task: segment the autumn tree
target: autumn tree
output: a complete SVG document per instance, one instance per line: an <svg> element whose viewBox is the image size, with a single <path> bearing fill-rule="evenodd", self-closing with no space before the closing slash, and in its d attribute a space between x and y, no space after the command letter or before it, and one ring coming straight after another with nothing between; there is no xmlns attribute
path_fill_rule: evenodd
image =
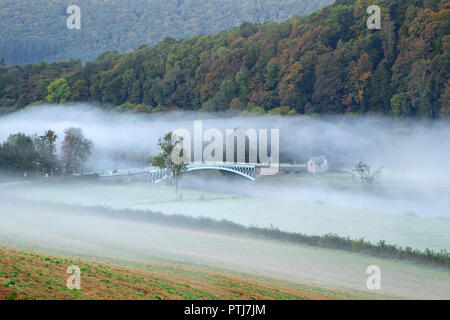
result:
<svg viewBox="0 0 450 320"><path fill-rule="evenodd" d="M84 138L82 129L78 128L71 127L64 131L65 135L64 140L62 144L62 159L65 169L66 174L73 174L82 173L84 164L92 152L93 143L91 140Z"/></svg>

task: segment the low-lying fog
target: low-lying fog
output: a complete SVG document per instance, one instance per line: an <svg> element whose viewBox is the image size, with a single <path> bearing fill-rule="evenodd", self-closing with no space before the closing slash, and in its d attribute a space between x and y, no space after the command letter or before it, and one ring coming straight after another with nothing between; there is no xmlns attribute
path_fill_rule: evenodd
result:
<svg viewBox="0 0 450 320"><path fill-rule="evenodd" d="M137 259L154 256L225 266L298 280L319 281L358 289L365 275L363 266L375 259L352 256L352 262L347 261L347 253L305 249L269 242L244 240L137 224L132 221L119 223L105 218L72 216L69 211L60 215L49 203L55 203L139 209L231 220L245 225L272 226L288 231L315 234L333 233L372 241L385 240L390 243L422 249L429 248L437 251L450 248L450 129L449 122L401 120L373 117L330 117L326 118L294 117L285 118L264 116L255 118L223 117L194 113L184 113L153 115L137 115L108 112L85 105L72 106L36 106L0 118L0 141L4 141L11 133L41 134L50 128L58 134L60 145L66 127L79 127L95 145L93 154L88 164L88 171L98 172L149 165L143 161L158 153L156 146L159 137L172 130L182 128L192 131L194 120L203 120L203 129L216 128L225 133L225 129L280 129L280 149L282 162L303 164L313 156L327 156L332 171L324 174L281 175L250 182L240 177L211 174L186 174L181 183L183 198L177 200L172 187L139 182L128 185L97 183L62 184L24 181L12 182L0 177L0 241L81 254ZM449 297L448 272L442 271L436 281L427 276L425 269L408 269L404 278L392 263L387 276L391 281L389 293L407 293L422 292L425 297ZM347 171L361 160L376 168L383 165L383 174L379 184L371 188L364 188L349 181ZM351 277L360 269L363 273L358 281ZM43 208L28 204L27 200L40 202ZM334 271L326 268L336 266Z"/></svg>
<svg viewBox="0 0 450 320"><path fill-rule="evenodd" d="M414 217L431 218L434 224L448 225L450 216L450 127L448 122L438 121L396 120L378 117L329 117L320 119L308 117L224 117L194 113L179 113L148 115L138 115L109 112L86 105L71 106L35 106L0 118L0 141L5 140L10 133L42 134L45 130L52 129L59 135L59 145L64 135L64 129L72 126L82 128L86 137L94 142L94 152L88 164L88 170L96 172L149 165L142 160L149 159L158 152L156 145L159 137L174 129L183 128L193 131L194 120L203 120L203 129L216 128L225 134L225 129L280 129L280 145L281 161L303 164L313 156L325 155L329 161L332 171L325 174L276 176L250 183L242 178L187 174L180 185L185 188L249 197L249 201L268 200L273 205L270 210L265 206L256 207L241 199L239 204L231 197L215 205L198 201L187 203L168 199L164 205L153 203L159 199L159 195L148 194L148 204L143 208L168 213L181 213L191 215L207 215L222 219L227 218L241 223L265 226L273 225L284 230L299 232L335 232L341 235L367 236L359 230L360 224L351 224L357 212L366 213L360 220L375 221L381 225L386 218L380 213L393 214L408 222L409 237L414 238L414 230L410 223ZM383 165L381 181L375 188L359 188L349 182L347 171L360 161L364 161L375 169ZM413 244L418 247L450 248L450 240L437 246L436 242L450 237L450 231L435 230L431 229L429 235L433 242L420 245L423 234L417 234L416 241L405 241L402 245ZM49 191L45 194L34 193L34 200L59 201L64 198L64 190L58 185L58 197L48 197ZM133 190L131 186L129 196L120 198L124 206L134 206ZM115 203L103 200L101 193L95 196L101 200L89 204L111 206ZM370 239L376 241L386 238L397 239L381 234L376 238L376 233L370 235ZM67 192L72 193L71 201L84 203L83 199L77 199L76 193L69 188ZM339 219L346 228L340 228L332 224L333 219ZM230 208L229 212L222 210L224 201ZM23 187L23 196L27 195L27 188ZM309 225L313 227L320 224L320 228L305 228ZM288 211L285 203L291 203ZM419 218L416 223L424 225ZM362 230L366 230L371 226L367 225Z"/></svg>
<svg viewBox="0 0 450 320"><path fill-rule="evenodd" d="M450 123L442 121L395 120L387 118L369 117L331 117L320 119L305 117L271 117L267 116L254 118L243 117L221 117L196 113L181 113L149 115L137 115L108 112L86 105L71 106L37 106L0 118L0 141L5 140L9 134L21 131L28 134L41 134L49 128L57 132L61 144L64 129L72 126L82 128L86 137L91 139L95 145L93 154L89 161L87 171L98 172L149 165L144 161L157 154L157 139L169 131L179 128L193 130L194 120L203 120L203 131L215 127L225 134L225 130L237 128L250 129L280 129L280 146L281 162L292 162L303 164L313 156L325 155L328 159L331 169L339 169L342 174L327 179L319 178L301 179L276 177L276 183L263 183L249 184L237 178L231 180L204 178L189 175L182 183L185 187L189 187L261 197L370 209L397 214L450 219ZM363 161L375 169L383 167L379 186L375 189L365 190L348 188L348 172L358 161Z"/></svg>
<svg viewBox="0 0 450 320"><path fill-rule="evenodd" d="M314 156L324 155L328 157L331 166L353 166L361 160L375 167L382 165L389 173L386 178L425 181L436 184L450 181L450 143L450 129L449 122L440 121L394 120L383 117L330 117L319 119L307 117L230 117L226 118L215 115L208 115L196 113L179 113L147 115L137 115L108 112L86 105L76 106L35 106L0 118L0 141L5 140L9 134L21 131L28 134L40 134L49 129L56 131L61 141L64 129L72 126L82 128L86 137L92 139L95 144L94 154L89 165L92 170L102 170L113 169L111 156L121 155L133 160L133 156L153 155L157 152L156 145L158 138L173 129L184 128L193 131L194 120L203 120L203 129L216 128L225 133L225 129L280 129L280 151L282 159L302 163Z"/></svg>

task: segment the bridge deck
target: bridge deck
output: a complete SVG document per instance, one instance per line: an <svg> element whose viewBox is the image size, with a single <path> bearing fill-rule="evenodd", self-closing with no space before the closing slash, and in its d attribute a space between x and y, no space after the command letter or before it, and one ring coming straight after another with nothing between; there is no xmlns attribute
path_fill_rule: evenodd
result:
<svg viewBox="0 0 450 320"><path fill-rule="evenodd" d="M225 171L237 174L253 181L255 181L258 174L257 168L268 168L270 164L240 163L194 163L187 165L187 172L205 170L214 170ZM158 182L166 179L170 177L170 173L166 170L161 170L160 168L153 166L147 166L149 167L134 168L97 173L103 178L114 177L118 178L123 177L140 176L144 175L147 177L140 180L146 180L150 182ZM279 169L290 169L295 168L304 169L306 165L290 164L280 164ZM127 179L131 182L131 178Z"/></svg>

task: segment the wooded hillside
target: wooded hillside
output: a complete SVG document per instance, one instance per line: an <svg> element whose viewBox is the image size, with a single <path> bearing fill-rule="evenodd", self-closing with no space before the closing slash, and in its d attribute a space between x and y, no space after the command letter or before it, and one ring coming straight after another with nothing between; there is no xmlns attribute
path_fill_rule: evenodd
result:
<svg viewBox="0 0 450 320"><path fill-rule="evenodd" d="M201 35L180 40L167 38L154 47L144 45L138 50L125 54L106 52L95 61L82 66L78 61L49 64L43 63L21 67L0 67L0 105L4 112L15 110L30 104L43 102L60 103L86 101L115 106L120 110L136 112L154 112L178 109L187 110L220 111L257 114L267 112L275 114L359 114L374 113L402 117L409 116L433 118L450 116L450 22L450 0L378 0L382 14L382 30L369 30L366 25L368 8L374 0L339 0L334 4L306 17L296 17L282 23L244 24L232 30L206 36Z"/></svg>
<svg viewBox="0 0 450 320"><path fill-rule="evenodd" d="M138 49L142 44L153 45L168 36L179 39L201 34L212 34L238 26L244 22L283 21L295 15L306 15L333 2L332 0L165 0L50 0L1 0L0 5L0 58L3 57L8 65L68 60L72 58L79 59L85 62L94 60L103 52L110 50L124 52ZM81 12L81 30L69 30L66 26L66 21L69 16L66 11L69 5L79 5Z"/></svg>

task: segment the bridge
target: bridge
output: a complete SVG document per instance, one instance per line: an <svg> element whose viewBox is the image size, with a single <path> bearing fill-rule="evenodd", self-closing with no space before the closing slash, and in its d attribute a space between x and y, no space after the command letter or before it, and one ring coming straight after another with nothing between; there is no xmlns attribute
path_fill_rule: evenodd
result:
<svg viewBox="0 0 450 320"><path fill-rule="evenodd" d="M204 163L200 164L193 164L187 165L187 172L206 170L215 170L233 173L243 177L252 181L256 181L257 170L258 164L247 164L231 163L229 164L225 163L221 163L211 164Z"/></svg>
<svg viewBox="0 0 450 320"><path fill-rule="evenodd" d="M157 167L151 166L147 167L121 170L117 170L106 172L99 173L101 179L116 178L116 180L121 180L125 182L130 182L138 180L154 183L158 183L171 177L171 173L167 170L163 170ZM191 164L187 165L186 172L210 170L215 170L232 173L240 176L252 181L256 181L257 175L257 167L264 167L264 165L243 163L200 163L198 164Z"/></svg>
<svg viewBox="0 0 450 320"><path fill-rule="evenodd" d="M163 170L157 167L149 166L150 167L137 168L104 172L100 173L100 179L105 180L112 180L130 183L136 181L144 181L152 183L157 183L171 178L171 173L167 170ZM195 163L187 165L186 172L213 170L232 173L252 181L255 182L260 173L262 168L268 168L270 165L263 164L241 163L224 163ZM300 165L280 164L280 170L304 170L306 165Z"/></svg>

